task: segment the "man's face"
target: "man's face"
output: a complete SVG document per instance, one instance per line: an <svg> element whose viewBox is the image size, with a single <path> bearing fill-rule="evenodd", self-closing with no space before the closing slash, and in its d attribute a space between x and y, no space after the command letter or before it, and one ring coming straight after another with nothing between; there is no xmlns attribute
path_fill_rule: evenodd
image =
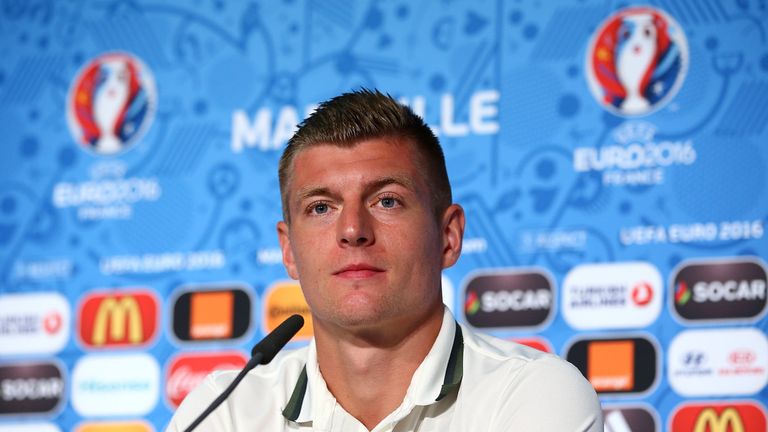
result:
<svg viewBox="0 0 768 432"><path fill-rule="evenodd" d="M290 226L280 221L278 228L284 263L290 276L299 280L317 325L332 325L345 328L363 328L391 324L406 325L414 323L441 309L440 273L443 268L453 265L459 256L464 223L463 210L454 204L437 221L425 172L418 162L420 158L407 140L396 138L366 140L350 148L320 145L303 150L295 156L288 192Z"/></svg>

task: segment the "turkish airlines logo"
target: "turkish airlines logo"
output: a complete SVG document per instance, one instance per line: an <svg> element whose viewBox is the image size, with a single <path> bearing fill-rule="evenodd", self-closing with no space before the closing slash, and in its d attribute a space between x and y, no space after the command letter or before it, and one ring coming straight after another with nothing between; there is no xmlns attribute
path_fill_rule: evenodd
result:
<svg viewBox="0 0 768 432"><path fill-rule="evenodd" d="M79 315L78 333L81 343L90 348L107 348L144 346L149 344L154 338L157 332L159 307L155 294L147 290L115 291L88 295L81 303Z"/></svg>
<svg viewBox="0 0 768 432"><path fill-rule="evenodd" d="M674 289L672 301L676 313L682 320L714 320L757 319L765 312L768 299L766 295L766 287L768 280L765 267L761 261L754 259L739 259L730 260L702 261L684 263L674 275L672 285Z"/></svg>
<svg viewBox="0 0 768 432"><path fill-rule="evenodd" d="M608 406L603 409L605 432L653 432L659 430L657 415L651 408L640 405L631 405L629 406Z"/></svg>
<svg viewBox="0 0 768 432"><path fill-rule="evenodd" d="M631 338L603 339L586 339L580 340L571 345L566 354L566 359L577 367L590 382L598 393L605 394L617 394L640 393L648 391L657 380L658 361L657 350L654 343L643 337L633 337Z"/></svg>
<svg viewBox="0 0 768 432"><path fill-rule="evenodd" d="M490 273L478 273L472 276L465 285L464 290L465 294L464 309L466 321L473 326L479 328L510 327L535 327L542 326L552 317L554 300L554 284L551 277L546 272L535 270L527 271L510 270Z"/></svg>
<svg viewBox="0 0 768 432"><path fill-rule="evenodd" d="M76 363L72 375L72 406L78 414L84 417L119 416L144 416L153 410L159 397L160 377L160 369L155 358L147 354L109 355L88 355L83 357Z"/></svg>
<svg viewBox="0 0 768 432"><path fill-rule="evenodd" d="M755 402L727 401L729 402L696 403L684 404L674 411L671 421L671 432L763 432L767 430L765 409Z"/></svg>
<svg viewBox="0 0 768 432"><path fill-rule="evenodd" d="M667 369L670 386L678 393L686 397L709 396L733 396L754 394L763 389L768 382L768 339L762 331L752 328L735 328L733 329L712 329L683 331L672 340L668 352Z"/></svg>
<svg viewBox="0 0 768 432"><path fill-rule="evenodd" d="M243 287L217 286L204 285L185 288L182 294L177 297L173 307L173 326L174 334L180 341L202 341L239 339L247 333L251 326L252 301L251 296Z"/></svg>
<svg viewBox="0 0 768 432"><path fill-rule="evenodd" d="M0 365L0 415L15 414L46 414L54 411L62 404L65 387L62 369L54 363L20 363Z"/></svg>
<svg viewBox="0 0 768 432"><path fill-rule="evenodd" d="M168 367L168 380L166 384L166 397L170 404L174 408L178 407L187 394L201 383L207 375L216 370L241 369L247 362L246 356L238 352L231 352L227 353L211 353L189 354L182 355L172 360Z"/></svg>
<svg viewBox="0 0 768 432"><path fill-rule="evenodd" d="M563 316L572 327L583 330L588 329L645 327L657 319L662 308L662 279L658 270L651 264L644 262L627 262L623 263L588 264L574 267L566 276L563 283Z"/></svg>
<svg viewBox="0 0 768 432"><path fill-rule="evenodd" d="M0 296L0 355L35 354L53 354L62 350L70 336L70 309L67 301L60 293L48 292L47 293L13 294Z"/></svg>
<svg viewBox="0 0 768 432"><path fill-rule="evenodd" d="M294 336L293 341L308 340L313 336L313 329L311 312L299 284L292 281L281 281L275 283L268 288L263 303L263 328L265 333L269 333L287 318L294 314L299 314L304 318L306 325Z"/></svg>

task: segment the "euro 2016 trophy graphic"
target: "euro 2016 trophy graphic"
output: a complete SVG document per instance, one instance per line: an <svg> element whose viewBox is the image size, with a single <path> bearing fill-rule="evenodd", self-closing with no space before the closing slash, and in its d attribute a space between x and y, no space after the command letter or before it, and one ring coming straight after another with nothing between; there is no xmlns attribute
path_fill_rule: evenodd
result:
<svg viewBox="0 0 768 432"><path fill-rule="evenodd" d="M658 9L647 7L633 7L620 11L606 20L595 33L588 50L586 61L587 77L591 91L601 105L615 114L630 117L646 115L663 107L678 91L687 69L688 59L687 41L679 25L670 17Z"/></svg>
<svg viewBox="0 0 768 432"><path fill-rule="evenodd" d="M154 81L148 68L135 57L124 53L106 53L94 59L82 69L72 84L68 101L68 121L73 134L81 145L99 155L115 155L125 150L138 140L151 123L156 103L156 93Z"/></svg>

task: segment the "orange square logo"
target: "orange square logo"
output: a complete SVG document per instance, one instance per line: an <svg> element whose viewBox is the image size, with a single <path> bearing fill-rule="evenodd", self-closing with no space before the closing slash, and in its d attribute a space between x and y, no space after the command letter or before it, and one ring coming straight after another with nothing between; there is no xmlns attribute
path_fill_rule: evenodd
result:
<svg viewBox="0 0 768 432"><path fill-rule="evenodd" d="M634 387L634 342L628 341L592 341L588 346L587 359L587 378L592 384L596 391L628 391Z"/></svg>
<svg viewBox="0 0 768 432"><path fill-rule="evenodd" d="M227 338L231 337L233 330L232 325L233 321L234 301L234 294L230 291L211 291L209 292L200 292L192 293L190 300L190 335L192 339L204 339Z"/></svg>

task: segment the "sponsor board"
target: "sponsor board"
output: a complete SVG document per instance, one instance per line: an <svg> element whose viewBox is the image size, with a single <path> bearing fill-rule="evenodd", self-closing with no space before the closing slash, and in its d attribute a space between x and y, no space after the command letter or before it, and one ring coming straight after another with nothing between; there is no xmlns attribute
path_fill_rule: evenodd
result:
<svg viewBox="0 0 768 432"><path fill-rule="evenodd" d="M765 432L767 427L765 408L755 401L707 401L705 402L698 402L684 403L676 408L670 416L669 427L670 432Z"/></svg>
<svg viewBox="0 0 768 432"><path fill-rule="evenodd" d="M688 68L688 43L681 26L670 16L660 9L646 6L623 8L601 23L589 42L585 63L586 75L590 90L598 103L605 109L617 115L626 117L647 115L665 106L678 91L682 84Z"/></svg>
<svg viewBox="0 0 768 432"><path fill-rule="evenodd" d="M657 319L661 311L663 300L661 274L652 264L644 262L624 262L618 263L584 264L574 267L565 277L562 287L562 314L568 324L578 330L616 328L636 328L648 326Z"/></svg>
<svg viewBox="0 0 768 432"><path fill-rule="evenodd" d="M657 372L659 368L658 344L647 336L627 336L614 338L579 339L570 344L566 350L565 359L577 367L590 382L599 394L615 396L643 394L649 392L658 380Z"/></svg>
<svg viewBox="0 0 768 432"><path fill-rule="evenodd" d="M71 398L73 409L82 417L101 417L142 416L148 414L154 409L159 397L160 377L160 369L155 358L148 354L136 353L119 355L103 354L92 354L81 357L75 365L72 373Z"/></svg>
<svg viewBox="0 0 768 432"><path fill-rule="evenodd" d="M246 337L252 326L252 318L253 303L251 289L240 283L234 284L188 285L181 288L178 294L172 302L171 326L176 340L183 342L197 342L223 340L236 340Z"/></svg>
<svg viewBox="0 0 768 432"><path fill-rule="evenodd" d="M151 432L155 429L147 423L140 421L130 421L128 422L91 422L79 424L75 430L75 432Z"/></svg>
<svg viewBox="0 0 768 432"><path fill-rule="evenodd" d="M476 328L519 328L532 329L544 327L551 320L554 313L555 298L555 285L552 277L544 269L507 269L501 270L476 272L467 277L463 290L464 294L464 309L465 321Z"/></svg>
<svg viewBox="0 0 768 432"><path fill-rule="evenodd" d="M0 364L0 415L36 415L53 413L62 405L65 392L65 379L62 367L55 363L47 362L30 362L26 363Z"/></svg>
<svg viewBox="0 0 768 432"><path fill-rule="evenodd" d="M135 290L129 289L92 293L87 295L81 300L78 315L78 335L79 341L85 348L106 349L136 347L143 347L152 343L157 335L159 319L159 302L156 295L152 290L144 289Z"/></svg>
<svg viewBox="0 0 768 432"><path fill-rule="evenodd" d="M75 140L81 147L101 156L117 155L129 148L142 137L152 122L157 104L157 94L153 74L142 61L131 54L120 52L109 52L97 56L84 65L72 82L67 99L67 119L70 130Z"/></svg>
<svg viewBox="0 0 768 432"><path fill-rule="evenodd" d="M273 330L281 323L290 316L294 314L300 314L304 319L304 325L292 339L294 341L309 340L313 335L312 318L309 307L305 299L299 283L294 281L279 281L269 286L264 295L263 308L263 330L265 334L269 334Z"/></svg>
<svg viewBox="0 0 768 432"><path fill-rule="evenodd" d="M196 353L182 354L172 359L167 368L165 391L166 400L173 409L177 408L186 395L201 383L208 374L216 370L222 370L241 369L247 363L248 359L243 353L234 352L208 353Z"/></svg>
<svg viewBox="0 0 768 432"><path fill-rule="evenodd" d="M670 385L675 392L686 397L711 396L734 396L755 394L763 389L768 381L768 339L762 331L752 328L733 328L726 329L686 330L677 335L670 344L667 357L667 372Z"/></svg>
<svg viewBox="0 0 768 432"><path fill-rule="evenodd" d="M763 262L757 258L742 257L725 259L685 261L673 271L670 284L671 290L670 300L674 314L680 320L689 323L708 321L756 320L765 315L768 300L766 293L768 282L766 268Z"/></svg>
<svg viewBox="0 0 768 432"><path fill-rule="evenodd" d="M71 314L69 304L62 294L51 292L41 292L25 294L7 294L0 296L0 355L37 354L54 354L62 350L68 341L70 333Z"/></svg>
<svg viewBox="0 0 768 432"><path fill-rule="evenodd" d="M603 405L604 428L605 432L653 432L660 431L658 413L652 408L645 404L633 404L629 405Z"/></svg>

